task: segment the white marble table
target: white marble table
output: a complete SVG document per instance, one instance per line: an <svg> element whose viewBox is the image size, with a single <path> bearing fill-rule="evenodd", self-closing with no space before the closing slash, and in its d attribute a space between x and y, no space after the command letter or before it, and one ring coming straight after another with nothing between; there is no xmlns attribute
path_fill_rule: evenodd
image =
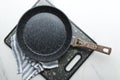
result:
<svg viewBox="0 0 120 80"><path fill-rule="evenodd" d="M50 0L53 4L65 12L72 21L76 24L85 32L98 43L101 44L108 45L106 46L111 46L113 49L112 54L109 56L104 55L97 52L94 52L89 58L81 67L71 79L72 80L120 80L120 34L120 1L118 0ZM13 55L12 56L12 52L10 48L4 44L4 41L3 41L7 34L11 31L18 21L19 19L26 10L30 9L37 0L1 0L0 3L0 49L0 57L5 70L5 76L6 74L8 80L21 80L21 77L16 74L17 73L17 69L16 62ZM37 77L32 80L42 80L41 76L37 76Z"/></svg>

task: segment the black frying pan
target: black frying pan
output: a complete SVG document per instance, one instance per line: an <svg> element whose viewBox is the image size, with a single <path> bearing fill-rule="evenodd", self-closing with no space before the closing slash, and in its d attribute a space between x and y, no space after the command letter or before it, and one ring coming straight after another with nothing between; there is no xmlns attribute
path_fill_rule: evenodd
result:
<svg viewBox="0 0 120 80"><path fill-rule="evenodd" d="M111 48L105 47L102 46L102 47L92 43L88 42L85 41L79 38L75 37L72 36L72 28L70 23L68 19L64 13L57 9L49 6L38 6L40 7L36 7L32 9L31 9L24 14L20 20L18 24L16 35L17 35L17 41L18 45L25 54L31 58L36 60L39 61L47 62L48 61L53 61L58 59L62 56L63 56L70 46L71 45L74 47L83 47L99 51L104 53L109 54L111 50ZM108 49L108 52L103 51L103 48Z"/></svg>

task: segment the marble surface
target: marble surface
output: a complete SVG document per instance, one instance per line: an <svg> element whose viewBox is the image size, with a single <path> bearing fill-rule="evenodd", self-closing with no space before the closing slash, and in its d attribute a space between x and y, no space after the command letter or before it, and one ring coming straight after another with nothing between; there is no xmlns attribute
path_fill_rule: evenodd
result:
<svg viewBox="0 0 120 80"><path fill-rule="evenodd" d="M98 52L94 52L89 58L81 67L71 79L72 80L120 80L120 55L119 51L120 43L120 36L119 38L120 30L119 28L120 24L120 1L118 0L83 0L85 1L77 0L50 0L52 3L66 13L71 20L76 24L85 32L91 37L99 44L103 44L109 46L113 48L113 50L110 56L107 56ZM0 3L0 49L0 58L4 67L4 70L8 80L21 80L21 75L17 75L17 68L16 63L14 57L10 48L4 44L4 39L6 36L13 28L19 20L19 19L23 14L26 10L30 9L37 0L1 0ZM40 75L36 77L32 80L44 80Z"/></svg>
<svg viewBox="0 0 120 80"><path fill-rule="evenodd" d="M8 80L8 76L7 78L6 73L2 62L0 58L0 80Z"/></svg>

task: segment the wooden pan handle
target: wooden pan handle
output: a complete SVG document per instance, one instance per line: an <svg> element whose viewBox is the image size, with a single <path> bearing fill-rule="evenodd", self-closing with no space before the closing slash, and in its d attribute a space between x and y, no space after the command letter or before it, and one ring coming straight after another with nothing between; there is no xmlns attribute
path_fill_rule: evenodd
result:
<svg viewBox="0 0 120 80"><path fill-rule="evenodd" d="M72 45L74 47L81 47L86 48L97 51L101 52L105 54L110 55L112 49L111 48L100 45L95 44L84 40L80 38L75 37L74 40L74 41Z"/></svg>

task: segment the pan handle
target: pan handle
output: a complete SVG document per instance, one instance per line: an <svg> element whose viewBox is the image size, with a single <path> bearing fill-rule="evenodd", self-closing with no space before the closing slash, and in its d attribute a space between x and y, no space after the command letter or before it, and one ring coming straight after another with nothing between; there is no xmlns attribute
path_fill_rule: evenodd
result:
<svg viewBox="0 0 120 80"><path fill-rule="evenodd" d="M77 37L74 37L73 41L74 39L74 41L72 45L74 47L81 47L86 48L100 52L104 53L105 54L110 55L112 49L110 47L106 47L101 45L99 45L89 42Z"/></svg>

